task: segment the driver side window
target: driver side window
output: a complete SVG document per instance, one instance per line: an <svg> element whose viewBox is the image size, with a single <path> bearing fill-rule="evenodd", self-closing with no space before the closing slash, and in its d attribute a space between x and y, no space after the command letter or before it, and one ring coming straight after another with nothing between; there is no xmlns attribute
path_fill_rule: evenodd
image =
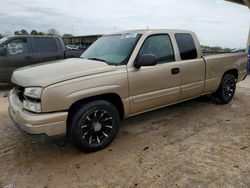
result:
<svg viewBox="0 0 250 188"><path fill-rule="evenodd" d="M142 47L140 51L140 55L147 54L154 54L156 57L158 61L158 63L164 63L171 62L175 61L175 57L173 48L170 37L168 35L164 34L165 35L154 35L147 38Z"/></svg>
<svg viewBox="0 0 250 188"><path fill-rule="evenodd" d="M7 49L9 54L11 55L15 55L24 53L28 52L28 50L27 39L23 38L19 38L21 39L15 39L10 41L7 45Z"/></svg>

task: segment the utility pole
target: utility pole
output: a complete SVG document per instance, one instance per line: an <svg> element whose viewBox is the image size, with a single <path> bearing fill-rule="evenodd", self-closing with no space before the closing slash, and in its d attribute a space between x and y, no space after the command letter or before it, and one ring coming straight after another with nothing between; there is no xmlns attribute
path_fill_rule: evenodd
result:
<svg viewBox="0 0 250 188"><path fill-rule="evenodd" d="M72 35L75 35L74 28L74 24L72 22Z"/></svg>

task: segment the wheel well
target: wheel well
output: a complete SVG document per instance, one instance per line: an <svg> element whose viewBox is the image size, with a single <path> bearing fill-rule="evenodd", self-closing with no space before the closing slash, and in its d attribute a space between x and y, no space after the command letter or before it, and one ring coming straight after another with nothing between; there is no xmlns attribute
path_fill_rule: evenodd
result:
<svg viewBox="0 0 250 188"><path fill-rule="evenodd" d="M109 94L104 94L90 97L82 99L78 101L77 101L70 106L67 121L67 135L69 132L69 126L71 122L72 114L79 109L79 107L90 102L97 100L104 100L109 102L113 104L117 109L119 113L121 119L125 118L124 117L124 107L121 99L119 95L114 93L107 93Z"/></svg>
<svg viewBox="0 0 250 188"><path fill-rule="evenodd" d="M233 74L236 79L238 80L238 70L236 69L231 69L227 71L226 71L223 76L223 77L227 74Z"/></svg>

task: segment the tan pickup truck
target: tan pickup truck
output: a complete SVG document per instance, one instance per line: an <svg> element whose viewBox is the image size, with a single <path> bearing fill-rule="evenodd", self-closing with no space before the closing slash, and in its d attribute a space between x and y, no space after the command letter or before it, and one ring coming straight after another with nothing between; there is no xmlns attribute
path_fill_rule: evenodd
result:
<svg viewBox="0 0 250 188"><path fill-rule="evenodd" d="M207 94L211 94L218 103L226 104L233 98L236 88L236 83L244 79L246 75L247 53L232 53L207 56L203 56L198 39L193 32L180 30L135 30L107 35L100 38L79 58L66 59L24 68L15 71L12 77L12 81L16 86L9 94L9 113L15 124L20 130L33 139L42 139L62 135L69 137L81 150L89 152L99 150L111 143L117 133L120 120L138 114L177 103Z"/></svg>

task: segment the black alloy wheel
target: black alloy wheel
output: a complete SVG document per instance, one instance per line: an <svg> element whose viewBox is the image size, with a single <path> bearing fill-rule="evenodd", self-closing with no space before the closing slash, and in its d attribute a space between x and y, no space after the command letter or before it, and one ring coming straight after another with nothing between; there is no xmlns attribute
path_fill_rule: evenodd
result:
<svg viewBox="0 0 250 188"><path fill-rule="evenodd" d="M109 145L115 137L118 131L120 118L117 110L115 106L111 103L107 101L99 100L98 101L94 101L84 105L73 115L70 127L70 137L76 144L79 149L85 152L92 152L103 149Z"/></svg>
<svg viewBox="0 0 250 188"><path fill-rule="evenodd" d="M233 98L235 94L236 90L236 79L234 75L230 73L226 74L223 77L219 87L216 92L212 94L213 99L218 103L221 104L226 104L230 102Z"/></svg>

